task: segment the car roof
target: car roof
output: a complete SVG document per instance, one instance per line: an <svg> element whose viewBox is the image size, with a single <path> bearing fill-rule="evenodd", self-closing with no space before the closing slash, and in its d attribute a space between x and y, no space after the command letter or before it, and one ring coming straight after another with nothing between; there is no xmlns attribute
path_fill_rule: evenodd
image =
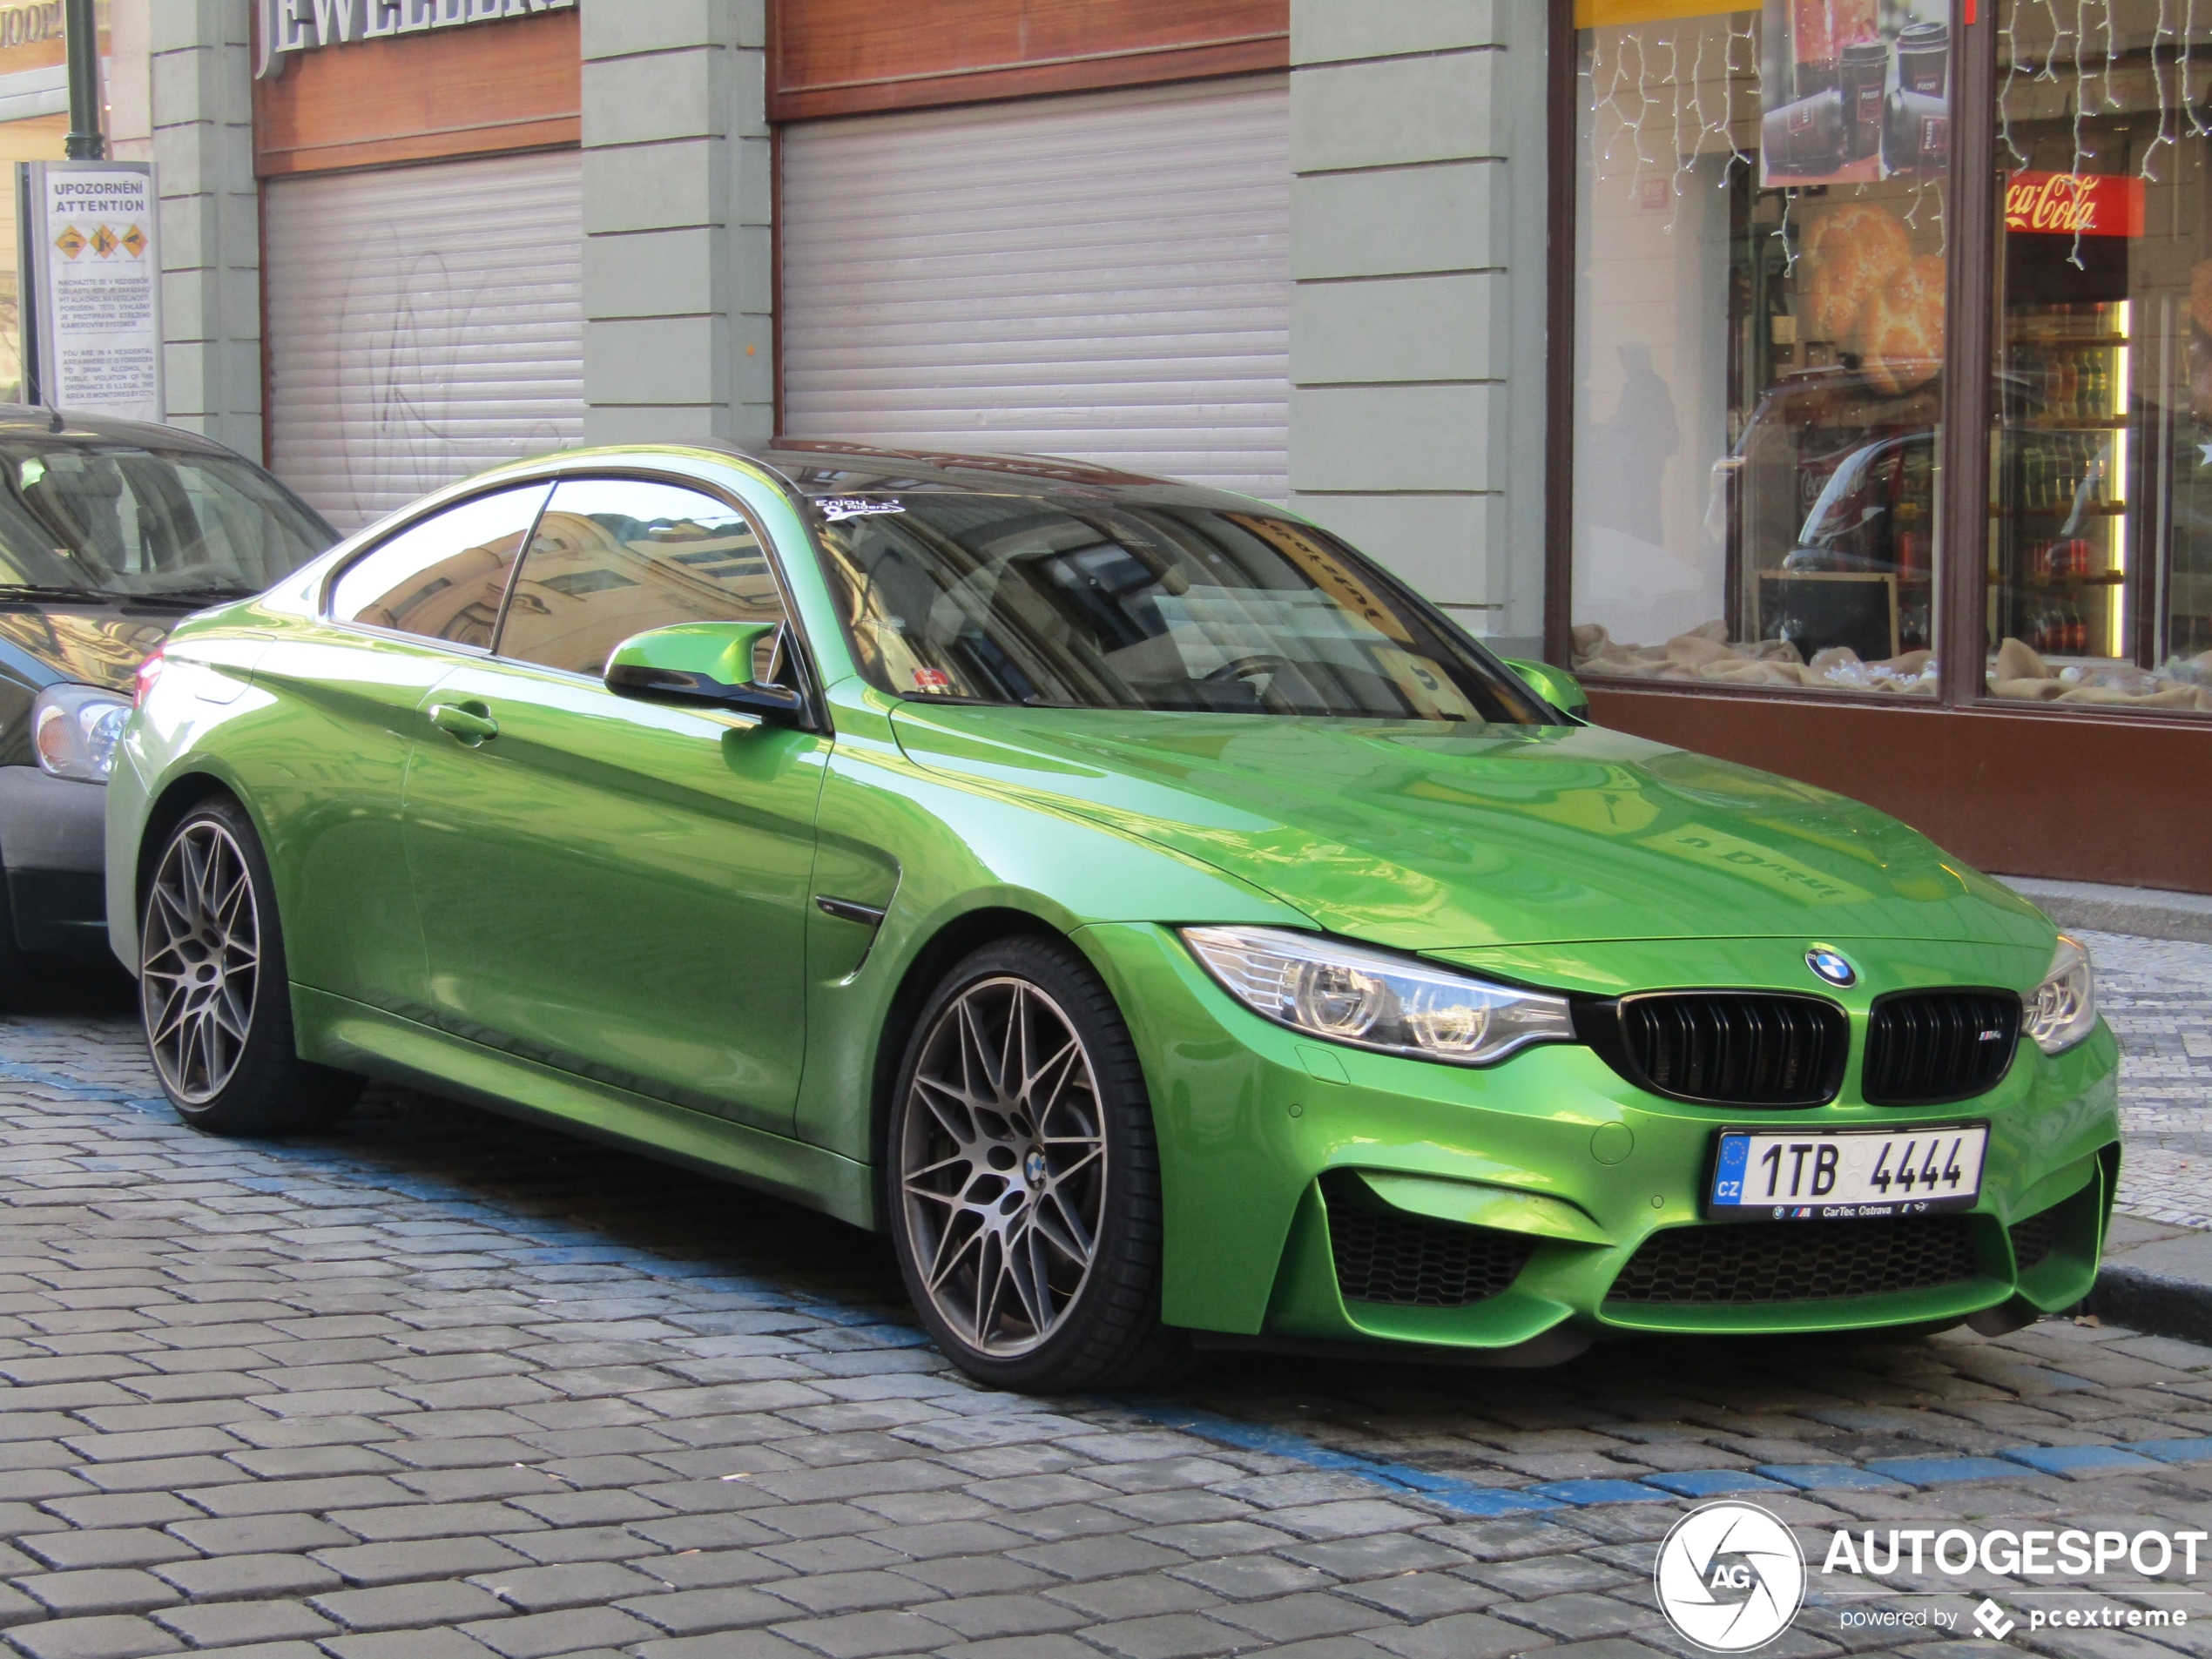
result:
<svg viewBox="0 0 2212 1659"><path fill-rule="evenodd" d="M1211 488L1058 456L969 453L883 448L853 442L779 438L742 452L779 472L806 496L813 498L879 492L919 493L934 490L1042 497L1082 494L1174 492L1177 499L1195 503L1200 496L1250 509L1249 499Z"/></svg>
<svg viewBox="0 0 2212 1659"><path fill-rule="evenodd" d="M17 404L0 404L0 439L37 439L49 442L125 442L152 448L235 456L236 452L215 441L177 427Z"/></svg>

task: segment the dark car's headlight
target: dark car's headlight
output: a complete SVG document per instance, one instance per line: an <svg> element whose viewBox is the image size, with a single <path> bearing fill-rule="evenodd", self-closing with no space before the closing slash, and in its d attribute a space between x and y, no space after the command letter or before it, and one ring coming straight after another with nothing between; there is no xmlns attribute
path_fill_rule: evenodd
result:
<svg viewBox="0 0 2212 1659"><path fill-rule="evenodd" d="M2085 1040L2095 1028L2097 1017L2094 968L2087 948L2069 936L2060 934L2053 961L2044 980L2024 1001L2024 1030L2046 1055L2057 1055Z"/></svg>
<svg viewBox="0 0 2212 1659"><path fill-rule="evenodd" d="M105 784L111 776L115 747L132 705L130 699L91 686L59 683L44 689L35 701L33 711L34 745L39 766L51 775L69 779Z"/></svg>
<svg viewBox="0 0 2212 1659"><path fill-rule="evenodd" d="M1376 1050L1465 1065L1489 1064L1534 1042L1575 1041L1569 1004L1563 997L1495 983L1313 934L1269 928L1201 927L1183 929L1182 936L1203 966L1239 1001L1270 1020L1318 1038Z"/></svg>

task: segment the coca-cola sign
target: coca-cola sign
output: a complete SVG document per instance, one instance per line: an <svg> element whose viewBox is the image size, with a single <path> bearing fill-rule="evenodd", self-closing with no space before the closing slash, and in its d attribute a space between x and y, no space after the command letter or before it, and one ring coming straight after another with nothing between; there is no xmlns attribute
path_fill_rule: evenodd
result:
<svg viewBox="0 0 2212 1659"><path fill-rule="evenodd" d="M2023 171L2009 174L2006 192L2006 226L2008 233L2134 238L2144 234L2145 180L2135 175L2091 175Z"/></svg>

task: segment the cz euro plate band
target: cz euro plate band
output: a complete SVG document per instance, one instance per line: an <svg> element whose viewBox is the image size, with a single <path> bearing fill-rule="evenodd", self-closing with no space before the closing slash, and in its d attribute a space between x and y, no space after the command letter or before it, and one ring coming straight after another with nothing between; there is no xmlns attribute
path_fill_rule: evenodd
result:
<svg viewBox="0 0 2212 1659"><path fill-rule="evenodd" d="M1732 1129L1718 1130L1705 1212L1712 1218L1765 1220L1877 1218L1972 1209L1978 1201L1988 1132L1986 1122L1884 1130L1784 1132Z"/></svg>

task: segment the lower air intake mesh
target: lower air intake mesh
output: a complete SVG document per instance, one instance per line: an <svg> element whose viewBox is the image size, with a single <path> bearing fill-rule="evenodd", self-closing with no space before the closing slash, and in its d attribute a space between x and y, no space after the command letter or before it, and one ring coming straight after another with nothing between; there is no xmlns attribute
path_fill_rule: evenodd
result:
<svg viewBox="0 0 2212 1659"><path fill-rule="evenodd" d="M1664 1230L1649 1238L1613 1283L1608 1300L1642 1305L1757 1304L1811 1301L1930 1289L1973 1278L1980 1271L1969 1217L1941 1215L1882 1220L1813 1221L1676 1227Z"/></svg>
<svg viewBox="0 0 2212 1659"><path fill-rule="evenodd" d="M1372 1196L1356 1177L1336 1176L1324 1181L1333 1263L1340 1291L1345 1301L1414 1306L1464 1307L1497 1295L1510 1286L1533 1251L1534 1241L1519 1235L1433 1219L1392 1209Z"/></svg>
<svg viewBox="0 0 2212 1659"><path fill-rule="evenodd" d="M2064 1204L2047 1210L2013 1225L2009 1230L2018 1271L2026 1272L2043 1264L2057 1245Z"/></svg>

